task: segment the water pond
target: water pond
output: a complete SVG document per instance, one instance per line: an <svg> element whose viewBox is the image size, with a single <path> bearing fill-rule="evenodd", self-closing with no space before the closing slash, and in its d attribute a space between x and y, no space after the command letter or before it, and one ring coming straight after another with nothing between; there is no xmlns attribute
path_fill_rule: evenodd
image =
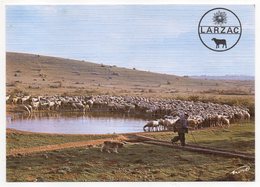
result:
<svg viewBox="0 0 260 187"><path fill-rule="evenodd" d="M143 127L147 121L141 118L140 118L123 115L100 114L97 113L93 114L39 114L31 116L20 116L15 118L8 116L7 119L7 128L12 128L18 130L33 132L48 133L73 134L105 134L122 133L143 132Z"/></svg>

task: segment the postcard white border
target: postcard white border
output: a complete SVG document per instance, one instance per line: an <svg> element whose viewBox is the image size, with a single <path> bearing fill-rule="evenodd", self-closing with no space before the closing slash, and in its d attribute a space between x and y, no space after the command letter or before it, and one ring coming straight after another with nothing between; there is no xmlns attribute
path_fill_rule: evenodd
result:
<svg viewBox="0 0 260 187"><path fill-rule="evenodd" d="M255 13L255 20L260 20L259 13L259 1L255 0L185 0L36 0L2 0L0 3L0 49L1 53L0 58L0 83L1 85L0 90L1 102L0 113L1 119L0 128L0 148L1 152L0 157L0 186L32 186L36 185L43 186L54 186L58 185L67 186L84 186L88 185L95 186L101 186L106 185L115 187L128 186L134 186L139 185L152 187L155 186L167 186L171 187L176 186L176 187L183 186L214 186L218 187L223 185L228 187L233 186L243 187L246 185L247 187L252 186L259 186L259 169L258 165L259 149L257 148L259 145L259 129L258 125L259 119L259 88L260 90L259 79L260 68L259 61L259 53L260 49L259 44L259 35L260 31L259 26L260 23L256 21L255 24L256 31L255 32L255 39L256 43L255 52L255 78L256 86L255 84L256 102L255 120L256 132L256 182L184 182L142 182L138 183L120 182L115 183L113 182L106 183L100 182L96 182L92 183L88 182L82 183L77 182L55 183L6 183L6 160L5 156L6 150L6 142L5 135L6 131L5 127L6 123L5 114L6 107L5 102L5 84L6 80L5 75L5 52L5 5L73 5L77 4L92 5L116 5L145 4L153 4L157 5L162 4L181 4L186 5L190 4L194 5L203 4L212 4L216 5L223 4L229 5L233 4L237 5L241 4L248 5L253 4L256 6Z"/></svg>

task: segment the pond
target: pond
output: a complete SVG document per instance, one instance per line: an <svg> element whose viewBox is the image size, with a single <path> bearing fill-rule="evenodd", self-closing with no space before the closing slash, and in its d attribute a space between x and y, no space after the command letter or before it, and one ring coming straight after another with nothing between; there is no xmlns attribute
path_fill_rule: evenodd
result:
<svg viewBox="0 0 260 187"><path fill-rule="evenodd" d="M7 128L11 128L13 129L32 132L49 133L72 134L105 134L122 133L143 132L143 127L147 121L145 119L139 118L123 115L119 115L103 114L101 115L96 113L96 114L49 114L39 114L32 116L22 116L14 118L7 117Z"/></svg>

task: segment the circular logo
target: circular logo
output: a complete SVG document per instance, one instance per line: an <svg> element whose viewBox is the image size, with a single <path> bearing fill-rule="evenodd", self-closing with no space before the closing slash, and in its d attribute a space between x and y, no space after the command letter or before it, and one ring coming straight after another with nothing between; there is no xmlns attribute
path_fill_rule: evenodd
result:
<svg viewBox="0 0 260 187"><path fill-rule="evenodd" d="M238 42L241 37L242 32L242 28L241 23L239 19L235 13L225 8L215 8L208 11L204 14L200 20L198 27L198 34L201 41L208 49L218 52L221 52L226 51L234 47Z"/></svg>

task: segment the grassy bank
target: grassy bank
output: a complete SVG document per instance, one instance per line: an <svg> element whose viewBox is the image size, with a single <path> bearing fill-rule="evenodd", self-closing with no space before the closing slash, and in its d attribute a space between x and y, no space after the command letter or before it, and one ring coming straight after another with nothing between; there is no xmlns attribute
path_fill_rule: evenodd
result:
<svg viewBox="0 0 260 187"><path fill-rule="evenodd" d="M104 138L112 138L118 136L116 135L69 135L55 134L33 133L21 132L23 131L8 130L7 133L6 137L7 147L7 154L11 149L24 148L33 147L49 145L66 143L71 142L94 140Z"/></svg>

